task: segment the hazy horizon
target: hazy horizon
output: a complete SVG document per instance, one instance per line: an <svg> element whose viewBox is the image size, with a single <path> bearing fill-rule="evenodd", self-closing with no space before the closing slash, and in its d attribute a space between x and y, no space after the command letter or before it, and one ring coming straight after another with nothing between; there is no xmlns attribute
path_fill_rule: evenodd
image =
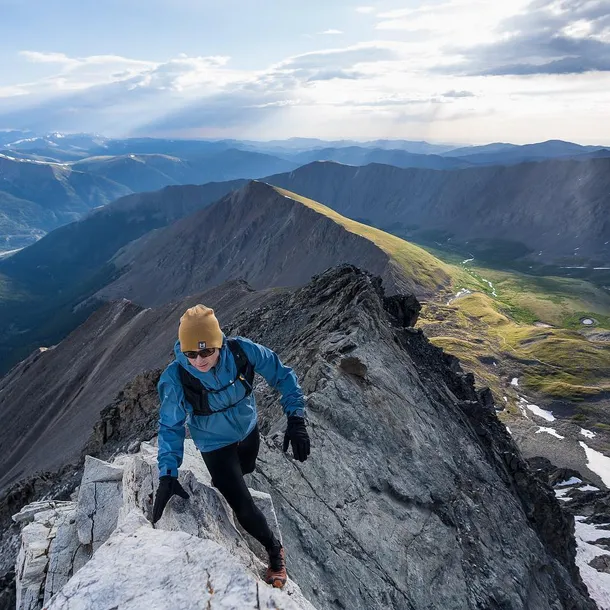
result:
<svg viewBox="0 0 610 610"><path fill-rule="evenodd" d="M364 143L376 141L397 142L405 141L422 142L439 146L449 146L457 148L472 146L482 146L496 144L531 145L554 141L562 141L584 146L597 146L610 149L610 145L598 141L594 143L556 138L551 138L547 140L519 142L513 141L452 142L448 141L429 139L424 140L405 137L360 137L356 136L350 137L326 138L314 135L310 136L292 135L280 138L266 138L228 137L224 138L214 137L193 137L184 136L177 137L167 137L167 139L182 140L193 140L213 142L227 140L234 140L238 142L245 142L266 143L296 140L317 140L328 143L345 141L359 143ZM115 138L106 134L96 132L80 131L52 130L41 132L26 129L0 128L0 133L19 132L23 134L30 132L32 138L48 137L57 134L68 136L85 135L109 139L126 139L130 137L120 138ZM141 135L137 138L165 139L154 135L149 136Z"/></svg>

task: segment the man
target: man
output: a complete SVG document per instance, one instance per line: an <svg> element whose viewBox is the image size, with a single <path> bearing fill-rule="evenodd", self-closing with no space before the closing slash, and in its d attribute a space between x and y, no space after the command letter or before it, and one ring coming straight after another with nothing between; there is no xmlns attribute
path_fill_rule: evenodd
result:
<svg viewBox="0 0 610 610"><path fill-rule="evenodd" d="M223 334L213 310L203 305L195 305L181 317L177 341L174 348L175 359L163 372L158 385L161 404L159 421L158 448L159 484L153 508L153 523L159 520L168 501L175 494L185 499L189 497L178 481L178 469L182 462L186 423L211 475L213 485L223 494L244 529L263 544L270 557L265 580L275 587L283 587L287 579L284 549L271 530L262 512L257 508L242 475L253 472L260 444L256 405L252 387L254 372L261 374L271 386L280 391L283 409L288 418L283 447L284 452L291 443L295 459L305 462L310 452L310 440L305 426L303 394L292 369L284 365L272 350L242 337L227 339Z"/></svg>

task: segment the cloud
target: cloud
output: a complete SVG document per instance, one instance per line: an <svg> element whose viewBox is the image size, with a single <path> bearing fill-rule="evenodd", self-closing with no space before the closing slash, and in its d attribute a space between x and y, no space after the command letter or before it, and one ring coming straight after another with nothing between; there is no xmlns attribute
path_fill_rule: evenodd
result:
<svg viewBox="0 0 610 610"><path fill-rule="evenodd" d="M32 62L41 63L53 63L67 65L73 65L78 63L78 61L70 58L62 53L48 53L32 51L26 51L20 51L20 55Z"/></svg>
<svg viewBox="0 0 610 610"><path fill-rule="evenodd" d="M336 70L331 69L327 70L321 70L316 72L316 74L308 78L306 82L313 82L337 79L352 80L364 79L369 77L366 73L355 70L344 70L338 69Z"/></svg>
<svg viewBox="0 0 610 610"><path fill-rule="evenodd" d="M342 30L334 29L328 29L322 32L321 33L321 34L326 35L340 35L344 33Z"/></svg>
<svg viewBox="0 0 610 610"><path fill-rule="evenodd" d="M441 94L443 96L441 97L452 98L462 98L475 97L474 93L473 93L469 91L461 91L451 90L445 92Z"/></svg>
<svg viewBox="0 0 610 610"><path fill-rule="evenodd" d="M610 71L610 0L534 0L520 13L502 20L495 29L495 40L472 46L448 46L446 52L458 58L455 63L439 70L460 74L489 75L578 74L593 71L605 72Z"/></svg>
<svg viewBox="0 0 610 610"><path fill-rule="evenodd" d="M360 6L355 8L356 12L363 14L369 14L375 11L374 7L370 6Z"/></svg>

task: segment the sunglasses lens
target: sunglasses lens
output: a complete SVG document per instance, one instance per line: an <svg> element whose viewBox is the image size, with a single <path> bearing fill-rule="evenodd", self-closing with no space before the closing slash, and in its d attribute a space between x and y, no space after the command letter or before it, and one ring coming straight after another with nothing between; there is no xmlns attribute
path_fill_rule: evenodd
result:
<svg viewBox="0 0 610 610"><path fill-rule="evenodd" d="M202 358L206 358L211 356L215 352L215 348L208 348L203 350L195 351L189 351L183 352L185 356L189 359L195 359L199 356Z"/></svg>

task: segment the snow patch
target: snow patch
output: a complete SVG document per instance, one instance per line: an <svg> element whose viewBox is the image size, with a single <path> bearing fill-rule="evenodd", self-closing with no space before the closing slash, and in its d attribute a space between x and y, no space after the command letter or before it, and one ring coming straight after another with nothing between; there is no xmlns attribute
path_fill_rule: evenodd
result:
<svg viewBox="0 0 610 610"><path fill-rule="evenodd" d="M579 569L581 576L587 587L590 595L598 605L601 610L610 610L610 574L598 571L589 564L594 558L609 552L593 544L595 540L604 537L610 537L610 530L601 529L581 522L586 518L582 516L575 516L575 537L577 544L577 550L576 563Z"/></svg>
<svg viewBox="0 0 610 610"><path fill-rule="evenodd" d="M573 477L569 479L556 484L555 487L559 487L572 486L582 483L582 480L576 477Z"/></svg>
<svg viewBox="0 0 610 610"><path fill-rule="evenodd" d="M567 494L568 490L566 489L561 489L559 490L555 490L555 496L559 499L563 501L569 501L572 499L564 496Z"/></svg>
<svg viewBox="0 0 610 610"><path fill-rule="evenodd" d="M510 385L515 386L513 387L518 387L518 378L513 378L510 383Z"/></svg>
<svg viewBox="0 0 610 610"><path fill-rule="evenodd" d="M552 412L545 410L534 404L530 403L523 397L519 397L520 408L522 406L526 408L536 415L548 421L555 421L556 418L553 416Z"/></svg>
<svg viewBox="0 0 610 610"><path fill-rule="evenodd" d="M537 434L544 432L556 437L556 438L560 439L564 439L565 437L558 434L553 428L539 427L540 428L536 431L536 435Z"/></svg>
<svg viewBox="0 0 610 610"><path fill-rule="evenodd" d="M581 428L579 433L588 438L593 438L597 435L594 432Z"/></svg>
<svg viewBox="0 0 610 610"><path fill-rule="evenodd" d="M610 487L610 458L599 452L587 446L582 440L578 442L585 451L588 462L587 467L598 475L606 486Z"/></svg>
<svg viewBox="0 0 610 610"><path fill-rule="evenodd" d="M487 283L491 289L492 293L492 296L497 297L497 292L496 294L495 288L492 283L488 280L484 278L481 278L483 282Z"/></svg>

